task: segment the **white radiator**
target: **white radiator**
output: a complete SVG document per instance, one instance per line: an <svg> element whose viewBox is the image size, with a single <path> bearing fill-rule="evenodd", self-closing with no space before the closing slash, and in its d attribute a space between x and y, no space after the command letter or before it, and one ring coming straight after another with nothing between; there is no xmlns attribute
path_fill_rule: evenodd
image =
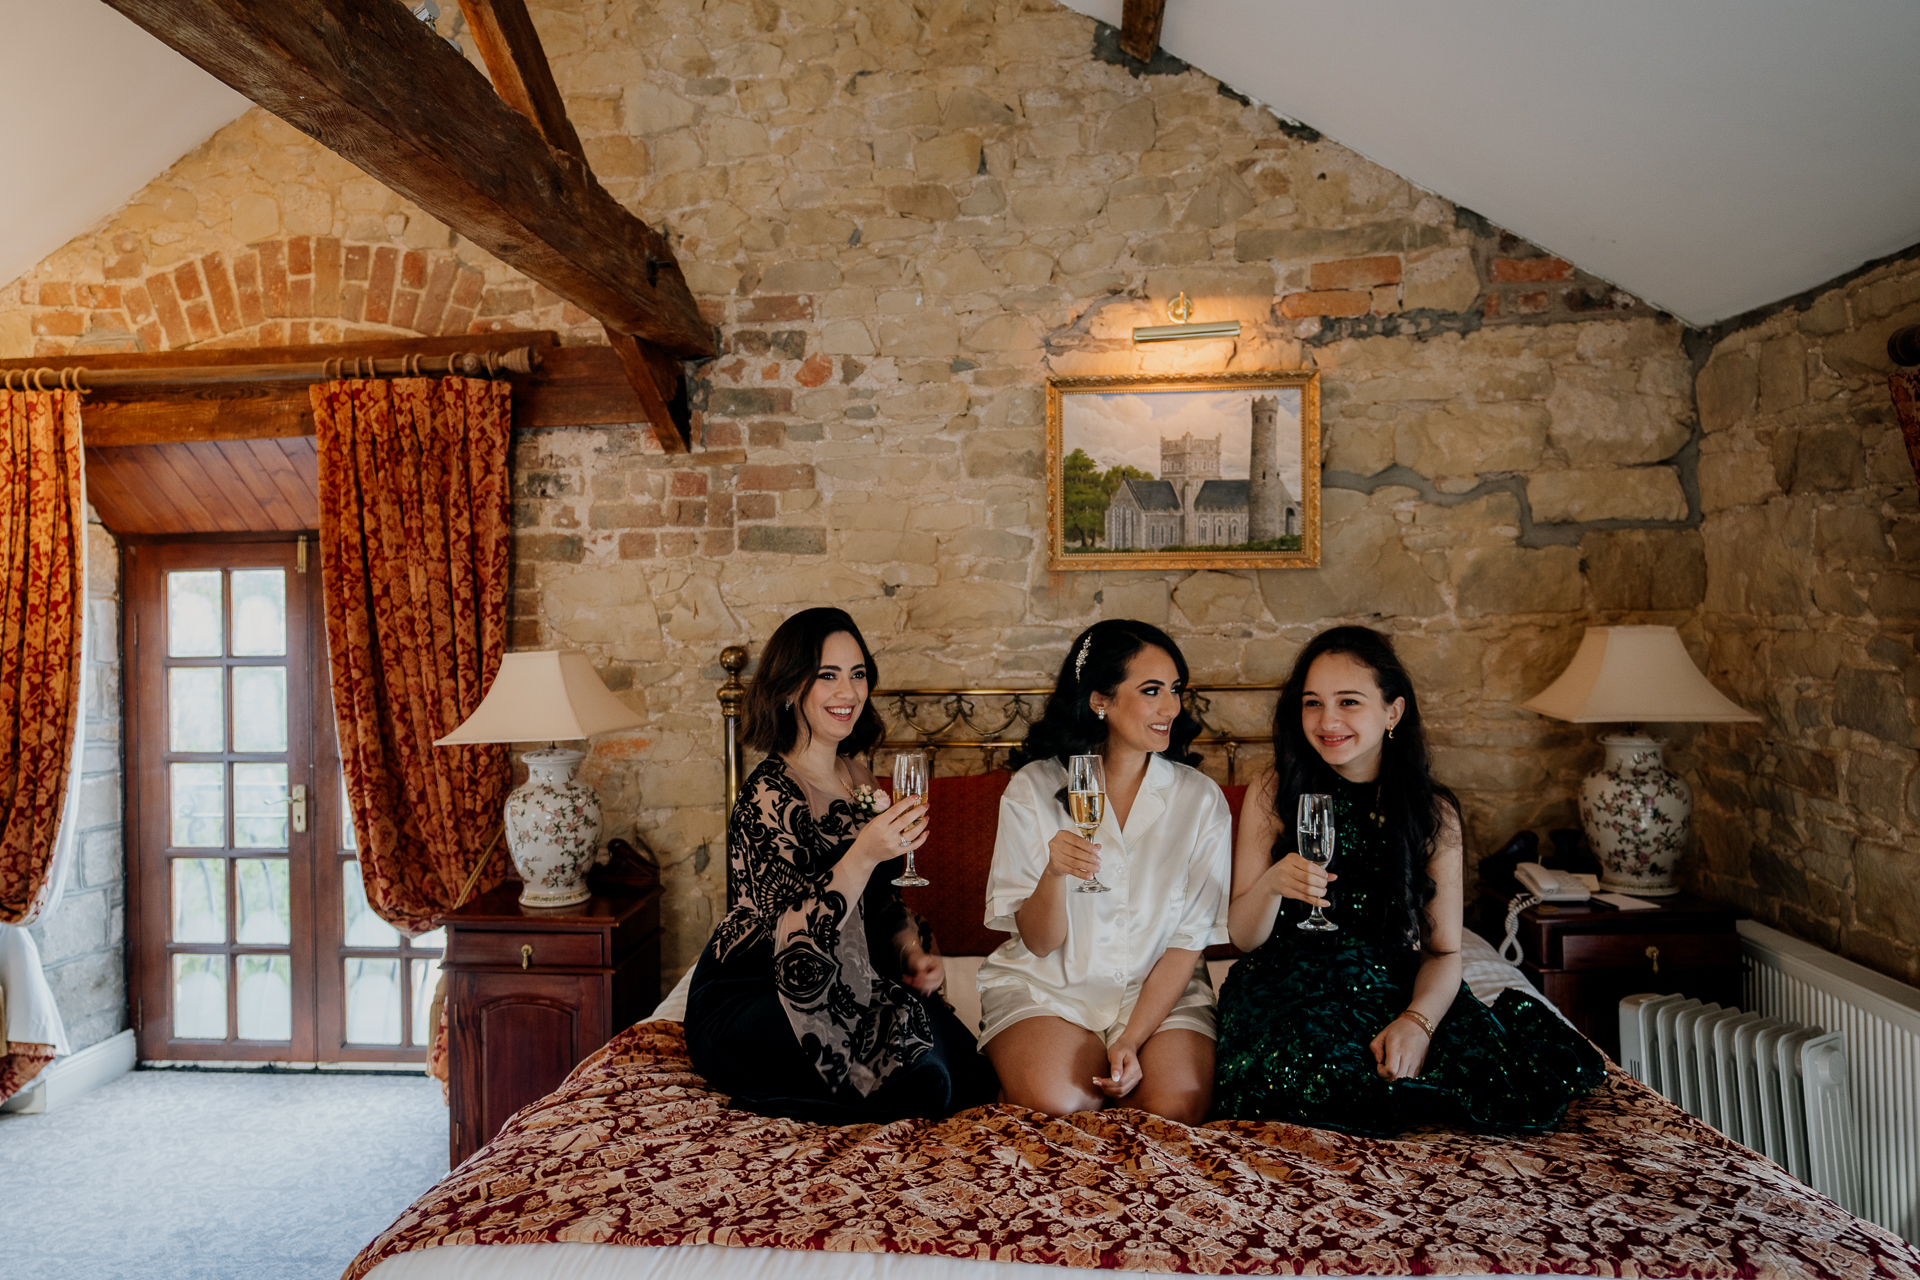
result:
<svg viewBox="0 0 1920 1280"><path fill-rule="evenodd" d="M1741 921L1746 1012L1679 996L1629 996L1621 1005L1622 1066L1697 1117L1764 1155L1855 1213L1914 1241L1920 1238L1920 1009L1920 991L1764 926Z"/></svg>

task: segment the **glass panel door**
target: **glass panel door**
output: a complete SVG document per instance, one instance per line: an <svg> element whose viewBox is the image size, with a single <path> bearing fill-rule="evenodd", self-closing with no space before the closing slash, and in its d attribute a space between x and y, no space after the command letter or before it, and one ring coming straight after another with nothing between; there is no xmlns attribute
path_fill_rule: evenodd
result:
<svg viewBox="0 0 1920 1280"><path fill-rule="evenodd" d="M132 879L136 1017L143 1059L315 1059L313 839L308 819L315 769L313 656L318 650L318 572L309 573L295 543L141 543L128 548L129 740L137 874Z"/></svg>

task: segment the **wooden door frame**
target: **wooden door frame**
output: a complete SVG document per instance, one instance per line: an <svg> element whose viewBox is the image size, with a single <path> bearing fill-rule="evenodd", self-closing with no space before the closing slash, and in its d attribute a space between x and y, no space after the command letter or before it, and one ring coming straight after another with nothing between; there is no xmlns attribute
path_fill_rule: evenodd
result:
<svg viewBox="0 0 1920 1280"><path fill-rule="evenodd" d="M158 781L158 795L165 795L163 751L151 746L165 741L164 681L147 679L139 635L141 616L165 618L163 582L171 549L218 545L286 548L285 568L295 569L299 538L315 546L315 534L305 532L125 539L121 547L125 827L127 847L126 908L128 995L140 1059L150 1061L315 1062L318 985L308 981L307 1018L299 1018L300 996L295 992L295 1017L289 1043L223 1044L171 1042L167 955L169 886L150 880L151 828L164 837L167 811L152 812L146 804L146 792ZM288 594L288 669L303 666L317 693L326 687L324 608L316 555L309 551L307 590ZM319 823L309 822L304 870L289 832L289 893L302 896L309 910L290 912L290 976L297 975L304 955L307 974L316 974L318 919L314 910ZM296 699L289 688L289 784L298 783L298 760L304 755L310 801L316 796L322 751L332 756L332 735L318 733L319 698ZM229 973L229 1015L237 1002L237 984ZM165 661L164 632L148 640L163 645L157 664Z"/></svg>

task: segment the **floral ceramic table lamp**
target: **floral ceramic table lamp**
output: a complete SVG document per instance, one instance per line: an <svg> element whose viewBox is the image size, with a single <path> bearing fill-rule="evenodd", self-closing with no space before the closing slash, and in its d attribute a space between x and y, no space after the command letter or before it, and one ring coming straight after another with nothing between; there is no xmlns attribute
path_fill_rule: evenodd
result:
<svg viewBox="0 0 1920 1280"><path fill-rule="evenodd" d="M1673 868L1688 845L1692 797L1685 780L1665 768L1662 739L1639 733L1641 723L1754 722L1761 718L1736 705L1713 687L1688 655L1675 628L1668 626L1589 627L1570 665L1548 688L1521 707L1570 723L1626 723L1628 732L1600 736L1605 761L1582 785L1579 808L1586 835L1603 868L1601 888L1645 897L1677 894Z"/></svg>
<svg viewBox="0 0 1920 1280"><path fill-rule="evenodd" d="M643 718L621 703L603 684L584 651L568 650L507 653L479 707L457 728L434 745L576 740L641 724ZM551 746L522 754L529 771L529 780L507 798L505 824L511 856L524 885L519 902L528 907L564 907L589 899L586 875L596 858L602 815L594 790L572 777L585 752Z"/></svg>

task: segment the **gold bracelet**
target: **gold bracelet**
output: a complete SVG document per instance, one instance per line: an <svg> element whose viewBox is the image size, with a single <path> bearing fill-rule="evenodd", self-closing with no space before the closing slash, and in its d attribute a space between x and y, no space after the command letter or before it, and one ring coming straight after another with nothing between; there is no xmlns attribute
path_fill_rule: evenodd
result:
<svg viewBox="0 0 1920 1280"><path fill-rule="evenodd" d="M1434 1023L1423 1014L1411 1007L1396 1016L1413 1019L1424 1029L1430 1040L1434 1037L1436 1028Z"/></svg>

